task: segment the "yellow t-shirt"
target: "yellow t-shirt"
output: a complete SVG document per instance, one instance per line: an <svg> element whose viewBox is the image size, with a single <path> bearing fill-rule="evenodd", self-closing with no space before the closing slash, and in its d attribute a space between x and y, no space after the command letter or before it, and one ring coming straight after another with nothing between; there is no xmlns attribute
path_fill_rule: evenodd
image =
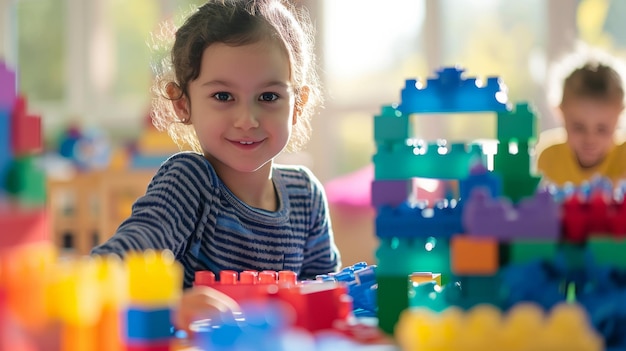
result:
<svg viewBox="0 0 626 351"><path fill-rule="evenodd" d="M626 179L626 142L625 142L614 147L601 164L591 169L582 169L579 165L577 160L570 147L565 143L558 144L548 147L540 154L537 166L538 172L542 174L546 180L561 185L570 182L575 185L579 185L585 181L589 181L595 176L600 176L608 178L615 182L622 179Z"/></svg>

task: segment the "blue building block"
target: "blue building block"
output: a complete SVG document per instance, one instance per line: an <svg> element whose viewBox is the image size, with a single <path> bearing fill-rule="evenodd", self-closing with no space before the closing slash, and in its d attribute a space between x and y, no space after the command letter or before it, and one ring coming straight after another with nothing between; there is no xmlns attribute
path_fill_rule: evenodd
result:
<svg viewBox="0 0 626 351"><path fill-rule="evenodd" d="M412 129L410 119L408 115L403 114L393 106L388 105L382 107L381 114L374 117L374 139L379 148L390 144L403 144L406 140L412 136Z"/></svg>
<svg viewBox="0 0 626 351"><path fill-rule="evenodd" d="M472 166L478 163L486 164L486 160L480 145L472 144L455 143L448 145L440 143L430 143L424 147L420 145L406 145L389 150L379 149L373 158L376 180L403 180L409 178L416 177L442 179L462 179L467 177Z"/></svg>
<svg viewBox="0 0 626 351"><path fill-rule="evenodd" d="M353 307L355 315L364 316L374 316L377 308L376 299L376 265L369 265L364 262L360 262L352 266L345 267L340 271L336 273L323 275L318 275L315 279L326 281L335 281L345 283L348 290L348 295L352 297L353 303Z"/></svg>
<svg viewBox="0 0 626 351"><path fill-rule="evenodd" d="M11 124L10 126L11 121L10 117L12 113L7 109L0 107L0 193L2 193L4 186L6 182L6 177L13 159L11 148L11 134L10 136Z"/></svg>
<svg viewBox="0 0 626 351"><path fill-rule="evenodd" d="M497 198L502 195L502 180L499 175L489 171L482 165L477 165L470 171L470 175L466 178L459 181L460 193L460 199L465 200L469 199L472 191L478 188L482 188L486 190L490 197Z"/></svg>
<svg viewBox="0 0 626 351"><path fill-rule="evenodd" d="M406 85L401 94L401 103L398 108L403 114L420 113L446 113L469 112L501 112L508 110L508 103L507 89L498 77L488 77L485 86L479 87L476 78L462 78L463 69L456 67L445 67L437 71L437 77L428 79L425 87L418 89L416 79L406 80Z"/></svg>
<svg viewBox="0 0 626 351"><path fill-rule="evenodd" d="M463 233L462 215L463 207L461 202L456 203L444 201L432 208L413 207L408 203L404 203L397 207L384 206L380 207L376 219L376 235L380 238L424 238L433 237L438 239L443 238L449 239L452 235Z"/></svg>
<svg viewBox="0 0 626 351"><path fill-rule="evenodd" d="M171 327L171 312L169 308L164 308L151 310L129 307L126 313L126 332L125 336L127 341L132 344L156 342L169 340L172 336Z"/></svg>

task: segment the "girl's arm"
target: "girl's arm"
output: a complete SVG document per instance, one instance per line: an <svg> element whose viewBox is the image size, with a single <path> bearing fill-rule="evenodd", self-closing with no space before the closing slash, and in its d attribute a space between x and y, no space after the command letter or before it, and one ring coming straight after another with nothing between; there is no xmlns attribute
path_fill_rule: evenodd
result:
<svg viewBox="0 0 626 351"><path fill-rule="evenodd" d="M92 254L116 254L122 257L129 251L143 251L148 249L161 250L170 250L177 256L185 246L189 237L194 231L201 210L203 192L198 187L207 186L206 166L203 164L204 160L179 154L166 161L157 172L150 183L145 194L133 204L131 216L121 224L114 235L106 242L92 250Z"/></svg>

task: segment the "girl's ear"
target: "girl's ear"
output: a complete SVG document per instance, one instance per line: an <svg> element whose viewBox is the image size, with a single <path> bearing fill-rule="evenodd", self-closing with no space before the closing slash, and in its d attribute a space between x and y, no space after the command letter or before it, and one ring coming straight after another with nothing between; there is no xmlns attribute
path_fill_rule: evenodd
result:
<svg viewBox="0 0 626 351"><path fill-rule="evenodd" d="M296 125L298 117L303 113L304 107L307 103L309 98L309 94L310 90L308 86L304 86L299 89L298 90L297 95L295 101L294 111L292 124Z"/></svg>
<svg viewBox="0 0 626 351"><path fill-rule="evenodd" d="M176 83L169 83L166 88L166 92L168 97L171 101L173 108L180 122L184 124L190 124L191 120L189 102L187 97Z"/></svg>

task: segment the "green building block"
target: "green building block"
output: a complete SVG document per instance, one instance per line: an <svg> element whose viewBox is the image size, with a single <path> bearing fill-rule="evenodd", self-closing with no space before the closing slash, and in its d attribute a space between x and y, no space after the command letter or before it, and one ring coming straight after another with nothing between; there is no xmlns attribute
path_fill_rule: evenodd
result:
<svg viewBox="0 0 626 351"><path fill-rule="evenodd" d="M594 236L589 239L587 243L587 248L591 253L595 262L600 265L608 265L622 269L626 268L626 239L618 239L611 237L602 237Z"/></svg>
<svg viewBox="0 0 626 351"><path fill-rule="evenodd" d="M509 142L502 142L498 144L497 153L494 157L494 172L500 175L502 179L503 195L509 198L515 203L523 198L534 194L541 178L530 174L530 161L529 146L528 142L517 142L518 149L516 153L509 152Z"/></svg>
<svg viewBox="0 0 626 351"><path fill-rule="evenodd" d="M409 116L408 115L404 115L398 110L392 106L387 105L382 107L382 110L380 115L374 117L374 137L376 144L380 146L392 144L405 144L407 139L411 137L412 133L412 128Z"/></svg>
<svg viewBox="0 0 626 351"><path fill-rule="evenodd" d="M485 158L479 145L468 145L459 143L448 145L449 150L444 154L440 154L440 147L435 143L429 143L426 150L411 146L399 146L391 150L379 149L373 158L376 180L401 180L414 177L445 179L463 179L469 176L470 169L478 162L485 164Z"/></svg>
<svg viewBox="0 0 626 351"><path fill-rule="evenodd" d="M535 113L531 106L527 103L517 103L512 111L499 112L497 115L497 139L501 142L506 142L510 140L516 140L522 142L533 142L536 140L537 132L537 118Z"/></svg>
<svg viewBox="0 0 626 351"><path fill-rule="evenodd" d="M395 327L399 319L400 315L409 305L409 283L408 276L388 276L382 275L377 271L376 275L377 287L377 299L378 307L377 311L378 325L381 330L388 334L393 335Z"/></svg>
<svg viewBox="0 0 626 351"><path fill-rule="evenodd" d="M508 253L506 258L506 262L502 262L503 265L510 264L522 264L538 260L551 260L556 256L558 249L558 243L554 241L528 241L526 240L522 241L518 240L506 245Z"/></svg>
<svg viewBox="0 0 626 351"><path fill-rule="evenodd" d="M7 175L5 189L9 195L17 199L20 204L27 206L40 206L45 205L46 199L46 178L45 173L36 163L35 156L22 156L14 159L11 164Z"/></svg>

